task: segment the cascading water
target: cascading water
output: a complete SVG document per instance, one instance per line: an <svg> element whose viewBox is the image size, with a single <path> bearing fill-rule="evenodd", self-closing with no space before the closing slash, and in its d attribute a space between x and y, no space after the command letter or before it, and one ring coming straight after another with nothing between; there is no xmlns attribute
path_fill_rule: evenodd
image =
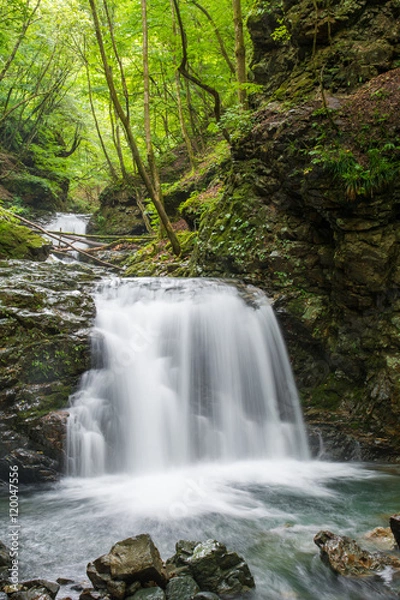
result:
<svg viewBox="0 0 400 600"><path fill-rule="evenodd" d="M51 231L75 234L78 236L86 233L88 220L89 220L89 215L69 213L58 213L45 225L47 230ZM88 246L83 242L73 242L77 248L84 250ZM71 252L72 256L76 259L80 258L78 252ZM57 244L53 238L48 238L55 244ZM66 260L71 260L67 255ZM72 240L66 240L70 242Z"/></svg>
<svg viewBox="0 0 400 600"><path fill-rule="evenodd" d="M97 313L93 343L94 368L83 377L81 388L73 398L68 427L68 471L74 475L89 476L121 471L139 474L203 462L227 462L245 459L278 458L308 458L308 451L297 393L286 351L273 311L264 295L258 290L247 288L241 292L233 285L210 280L134 279L103 282L96 293Z"/></svg>

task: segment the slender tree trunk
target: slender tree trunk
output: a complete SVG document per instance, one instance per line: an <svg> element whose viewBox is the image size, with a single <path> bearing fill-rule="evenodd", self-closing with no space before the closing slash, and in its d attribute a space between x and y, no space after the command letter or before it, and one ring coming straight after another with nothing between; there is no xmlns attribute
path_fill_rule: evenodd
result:
<svg viewBox="0 0 400 600"><path fill-rule="evenodd" d="M9 56L6 60L2 69L0 73L0 82L3 80L11 65L26 34L28 29L31 24L36 13L40 5L41 0L37 0L36 4L32 10L30 14L23 25L21 32L17 39L11 52Z"/></svg>
<svg viewBox="0 0 400 600"><path fill-rule="evenodd" d="M178 0L173 0L175 10L179 28L182 47L182 58L178 70L184 77L212 96L214 100L214 113L216 121L219 122L221 117L221 103L220 96L217 90L211 86L202 82L199 78L189 73L187 66L188 62L187 47L187 39L183 24L179 7Z"/></svg>
<svg viewBox="0 0 400 600"><path fill-rule="evenodd" d="M213 28L215 34L220 48L221 53L224 58L229 69L234 76L236 73L235 65L234 65L229 56L224 44L223 39L217 26L209 12L199 3L193 0L193 4L204 14L211 24Z"/></svg>
<svg viewBox="0 0 400 600"><path fill-rule="evenodd" d="M117 119L114 115L114 106L110 97L109 108L109 113L113 143L116 150L119 162L121 173L124 180L128 180L128 173L125 164L123 156L121 144L119 123Z"/></svg>
<svg viewBox="0 0 400 600"><path fill-rule="evenodd" d="M188 132L184 115L181 92L181 83L178 68L175 71L175 83L177 102L178 114L181 131L188 155L190 164L193 170L195 167L195 160L193 146ZM173 0L170 0L172 16L172 26L174 41L178 36L175 17ZM173 55L174 62L176 62L175 49Z"/></svg>
<svg viewBox="0 0 400 600"><path fill-rule="evenodd" d="M137 166L140 175L160 217L161 221L165 228L175 254L180 255L180 246L175 233L172 228L170 221L162 203L159 198L156 190L142 161L130 124L129 119L122 106L119 100L111 70L107 58L99 19L95 2L95 0L89 0L89 4L91 9L96 37L110 95L117 114L124 128L127 140L133 159Z"/></svg>
<svg viewBox="0 0 400 600"><path fill-rule="evenodd" d="M85 65L87 78L89 99L90 106L96 130L104 156L108 165L111 177L114 181L118 179L118 176L114 166L109 155L102 135L97 117L93 99L92 88L91 82L89 65L86 58L85 61Z"/></svg>
<svg viewBox="0 0 400 600"><path fill-rule="evenodd" d="M148 40L147 4L147 0L141 0L142 24L142 42L143 64L144 103L144 122L146 149L148 162L155 188L160 199L162 202L162 196L160 180L158 170L156 164L152 141L151 126L150 101L150 88L149 65Z"/></svg>
<svg viewBox="0 0 400 600"><path fill-rule="evenodd" d="M238 96L240 104L245 108L247 108L247 96L246 91L242 86L247 83L246 64L246 56L244 39L243 28L243 23L241 7L241 0L233 0L233 15L235 35L235 45L236 67L238 86Z"/></svg>

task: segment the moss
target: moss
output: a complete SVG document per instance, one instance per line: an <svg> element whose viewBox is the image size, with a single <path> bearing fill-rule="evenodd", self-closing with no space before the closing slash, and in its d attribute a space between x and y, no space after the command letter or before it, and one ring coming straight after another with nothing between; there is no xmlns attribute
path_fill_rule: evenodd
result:
<svg viewBox="0 0 400 600"><path fill-rule="evenodd" d="M28 228L17 224L6 219L0 211L0 258L17 259L45 260L49 253L49 244L41 237L35 234Z"/></svg>

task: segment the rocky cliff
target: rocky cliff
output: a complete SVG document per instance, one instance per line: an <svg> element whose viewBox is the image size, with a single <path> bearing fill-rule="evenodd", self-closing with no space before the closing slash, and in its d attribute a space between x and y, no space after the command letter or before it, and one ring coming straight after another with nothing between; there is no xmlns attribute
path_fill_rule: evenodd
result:
<svg viewBox="0 0 400 600"><path fill-rule="evenodd" d="M192 271L200 275L234 275L261 286L273 297L283 325L309 424L330 443L332 455L342 458L356 457L399 460L400 392L400 305L399 294L400 272L399 239L400 179L400 72L399 66L400 1L279 1L259 2L248 22L254 46L253 71L255 81L265 86L259 109L254 115L250 132L235 143L231 170L223 195L202 210L197 251Z"/></svg>
<svg viewBox="0 0 400 600"><path fill-rule="evenodd" d="M21 484L55 479L63 466L65 427L69 395L75 390L81 374L90 367L90 330L94 307L91 292L96 275L85 266L56 263L39 263L15 261L0 261L0 473L0 480L8 481L9 464L18 465Z"/></svg>

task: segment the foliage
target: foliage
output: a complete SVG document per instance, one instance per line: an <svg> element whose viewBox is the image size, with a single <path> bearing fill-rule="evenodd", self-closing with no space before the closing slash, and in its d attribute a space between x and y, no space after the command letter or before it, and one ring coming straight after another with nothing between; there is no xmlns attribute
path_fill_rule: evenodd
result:
<svg viewBox="0 0 400 600"><path fill-rule="evenodd" d="M331 171L333 175L344 183L348 200L354 200L359 196L371 196L383 189L398 177L400 170L400 160L394 156L393 151L400 151L400 148L391 143L386 143L380 148L371 148L366 152L367 164L361 164L352 151L336 142L329 145L318 145L307 153L311 156L311 164L319 165Z"/></svg>

